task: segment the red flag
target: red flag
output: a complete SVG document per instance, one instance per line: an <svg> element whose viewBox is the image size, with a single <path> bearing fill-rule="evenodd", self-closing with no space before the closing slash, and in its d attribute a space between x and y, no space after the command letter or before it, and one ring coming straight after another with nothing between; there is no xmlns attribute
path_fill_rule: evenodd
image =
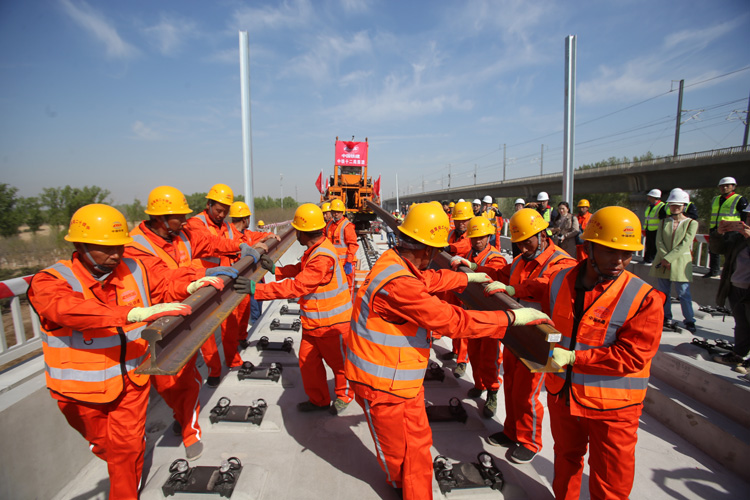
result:
<svg viewBox="0 0 750 500"><path fill-rule="evenodd" d="M329 185L329 179L330 178L326 177L325 182L325 190L327 191L330 186Z"/></svg>
<svg viewBox="0 0 750 500"><path fill-rule="evenodd" d="M322 179L323 173L321 169L321 172L318 177L315 183L317 190L318 188L319 193L323 194L324 192L322 185L323 185L323 177Z"/></svg>
<svg viewBox="0 0 750 500"><path fill-rule="evenodd" d="M381 176L379 176L377 180L375 182L373 186L373 191L376 197L380 199L380 192Z"/></svg>

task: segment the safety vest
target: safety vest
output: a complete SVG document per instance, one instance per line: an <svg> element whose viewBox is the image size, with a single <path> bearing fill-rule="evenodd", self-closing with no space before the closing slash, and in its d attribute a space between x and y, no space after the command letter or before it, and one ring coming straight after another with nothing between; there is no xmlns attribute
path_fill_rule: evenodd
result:
<svg viewBox="0 0 750 500"><path fill-rule="evenodd" d="M687 217L687 212L689 208L692 204L692 202L688 202L685 206L683 210L683 215L684 213ZM669 210L669 205L666 205L665 209L665 213L667 217L672 216L670 208Z"/></svg>
<svg viewBox="0 0 750 500"><path fill-rule="evenodd" d="M471 260L479 266L485 266L487 262L493 259L498 258L502 258L505 263L501 253L494 248L493 246L488 244L483 251L475 256L470 256Z"/></svg>
<svg viewBox="0 0 750 500"><path fill-rule="evenodd" d="M448 243L451 244L455 243L465 238L467 233L465 231L460 234L460 236L456 236L458 232L454 229L453 229L449 231L448 238Z"/></svg>
<svg viewBox="0 0 750 500"><path fill-rule="evenodd" d="M549 224L551 223L551 218L552 208L548 206L548 207L544 209L541 213L542 216L545 221ZM548 236L551 236L552 234L551 230L548 228L546 232Z"/></svg>
<svg viewBox="0 0 750 500"><path fill-rule="evenodd" d="M579 215L581 214L576 215L579 225L581 231L583 231L586 227L591 217L591 212L587 212L583 215Z"/></svg>
<svg viewBox="0 0 750 500"><path fill-rule="evenodd" d="M720 196L715 197L712 204L712 210L710 222L710 229L715 229L720 221L724 220L729 221L740 221L741 219L740 215L736 208L741 196L735 193L722 202Z"/></svg>
<svg viewBox="0 0 750 500"><path fill-rule="evenodd" d="M345 233L344 233L346 226L350 224L349 220L345 217L338 223L338 227L334 227L332 222L330 229L330 236L329 238L332 243L339 260L343 261L346 259L348 247L345 241Z"/></svg>
<svg viewBox="0 0 750 500"><path fill-rule="evenodd" d="M135 374L134 370L149 356L147 341L141 338L141 332L147 324L140 322L119 327L101 328L79 331L63 326L48 330L42 325L41 330L47 387L54 392L76 400L92 403L108 403L114 401L123 391L125 373L135 385L142 386L148 382L148 375ZM116 289L116 301L119 306L146 307L151 306L145 269L139 261L124 257L113 272L113 276L121 279L125 287ZM88 300L99 300L88 287L84 288L74 272L72 261L60 261L43 271L66 281L73 290Z"/></svg>
<svg viewBox="0 0 750 500"><path fill-rule="evenodd" d="M661 208L665 205L664 202L659 201L655 205L647 207L644 214L645 216L644 225L646 231L657 231L659 226L659 212Z"/></svg>
<svg viewBox="0 0 750 500"><path fill-rule="evenodd" d="M547 260L542 264L535 267L527 277L522 276L526 264L535 261L525 261L520 254L512 262L509 281L508 285L512 286L516 286L520 284L524 281L529 281L543 275L551 265L563 259L569 259L574 260L571 256L561 249L555 248ZM530 307L541 311L541 304L537 302L532 302L521 299L517 299L519 303L525 307Z"/></svg>
<svg viewBox="0 0 750 500"><path fill-rule="evenodd" d="M575 273L570 272L575 268L568 268L560 271L553 277L550 286L549 311L556 328L562 333L562 340L555 346L578 351L610 346L616 341L620 328L637 314L646 295L653 290L651 286L627 271L620 274L584 312L577 326L574 319ZM645 397L649 379L651 360L642 369L632 373L606 375L595 367L568 366L566 372L547 374L546 387L549 394L560 394L569 378L571 393L576 402L584 407L599 410L614 410L642 403Z"/></svg>
<svg viewBox="0 0 750 500"><path fill-rule="evenodd" d="M480 214L489 220L494 227L497 227L496 213L494 209L491 208Z"/></svg>
<svg viewBox="0 0 750 500"><path fill-rule="evenodd" d="M333 259L331 268L334 272L331 280L326 284L318 286L312 293L302 296L299 300L301 322L303 329L308 330L349 322L352 314L352 303L347 280L344 274L342 263L337 259L336 253L331 243L323 237L322 242L303 260L302 267L317 257L327 256Z"/></svg>
<svg viewBox="0 0 750 500"><path fill-rule="evenodd" d="M372 301L384 285L397 278L416 278L395 250L391 249L382 254L359 289L354 302L354 309L351 321L351 332L348 340L345 373L348 380L365 384L375 389L405 398L414 398L422 386L430 354L431 337L429 331L413 323L405 322L400 324L390 323L371 311ZM415 281L414 286L421 285Z"/></svg>
<svg viewBox="0 0 750 500"><path fill-rule="evenodd" d="M221 265L221 257L215 256L206 256L193 260L193 263L198 265L200 267L209 268L216 267ZM210 233L216 236L226 237L211 223L209 223L204 212L200 213L194 217L201 221L208 229ZM235 239L235 234L232 225L225 221L221 224L227 228L227 238L232 240Z"/></svg>
<svg viewBox="0 0 750 500"><path fill-rule="evenodd" d="M192 259L192 248L189 239L181 232L178 239L173 239L172 243L176 250L179 260L176 260L174 255L164 250L161 246L154 244L138 225L129 233L134 241L126 245L140 250L160 258L170 269L175 269L181 267L191 267Z"/></svg>

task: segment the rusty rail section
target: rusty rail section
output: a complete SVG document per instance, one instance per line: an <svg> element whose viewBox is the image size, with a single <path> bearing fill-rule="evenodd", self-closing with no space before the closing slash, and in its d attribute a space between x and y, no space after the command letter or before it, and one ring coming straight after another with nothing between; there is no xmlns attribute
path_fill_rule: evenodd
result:
<svg viewBox="0 0 750 500"><path fill-rule="evenodd" d="M521 326L508 328L502 342L528 367L531 372L562 372L561 368L554 363L551 357L552 349L555 343L560 341L562 334L549 325L539 325L537 326ZM488 297L484 295L484 286L476 283L470 283L462 293L456 293L459 299L470 309L503 311L524 307L506 294L499 293ZM387 224L396 231L398 224L393 216L379 206L368 201L369 207ZM450 262L451 256L446 252L442 252L435 257L432 266L439 269L450 269ZM460 266L458 271L467 272L472 272L468 267Z"/></svg>
<svg viewBox="0 0 750 500"><path fill-rule="evenodd" d="M192 313L185 317L164 317L157 320L144 329L142 337L149 342L150 357L136 369L136 373L155 375L175 375L197 352L202 345L241 302L246 296L234 291L232 285L234 280L226 276L219 276L224 282L225 288L220 291L212 287L203 287L182 302L192 307ZM281 241L274 241L269 245L267 254L275 263L295 241L296 231L290 227L281 237ZM267 271L258 264L254 264L252 257L244 257L233 265L240 275L256 281L260 280Z"/></svg>

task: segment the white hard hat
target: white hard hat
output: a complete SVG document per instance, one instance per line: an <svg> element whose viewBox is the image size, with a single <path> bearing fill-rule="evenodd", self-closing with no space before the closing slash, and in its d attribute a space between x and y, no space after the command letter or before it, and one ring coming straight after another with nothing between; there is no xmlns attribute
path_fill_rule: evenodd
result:
<svg viewBox="0 0 750 500"><path fill-rule="evenodd" d="M683 204L687 205L690 200L688 193L680 188L674 188L670 193L666 203L669 204Z"/></svg>
<svg viewBox="0 0 750 500"><path fill-rule="evenodd" d="M537 201L548 201L549 199L548 193L543 191L539 193L537 197Z"/></svg>
<svg viewBox="0 0 750 500"><path fill-rule="evenodd" d="M520 204L525 205L525 203L524 199L520 198L519 198L515 200L514 205L516 204Z"/></svg>
<svg viewBox="0 0 750 500"><path fill-rule="evenodd" d="M647 193L647 196L657 198L661 198L662 194L660 190L658 189L653 189Z"/></svg>
<svg viewBox="0 0 750 500"><path fill-rule="evenodd" d="M465 202L465 199L459 199L458 202Z"/></svg>
<svg viewBox="0 0 750 500"><path fill-rule="evenodd" d="M737 184L735 178L731 177L723 177L719 182L718 186L730 184L735 185Z"/></svg>
<svg viewBox="0 0 750 500"><path fill-rule="evenodd" d="M488 195L484 197L482 201L485 203L490 204L494 201L493 200L491 196Z"/></svg>
<svg viewBox="0 0 750 500"><path fill-rule="evenodd" d="M473 204L477 205L481 205L481 201L478 199L474 199L472 203Z"/></svg>

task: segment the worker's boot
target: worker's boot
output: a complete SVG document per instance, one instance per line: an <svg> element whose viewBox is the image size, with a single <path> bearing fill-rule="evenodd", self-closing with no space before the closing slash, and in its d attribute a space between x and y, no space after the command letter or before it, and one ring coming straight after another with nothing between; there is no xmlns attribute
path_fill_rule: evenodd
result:
<svg viewBox="0 0 750 500"><path fill-rule="evenodd" d="M497 396L497 391L488 391L487 396L483 410L483 415L487 418L491 418L495 415L497 408L498 401Z"/></svg>
<svg viewBox="0 0 750 500"><path fill-rule="evenodd" d="M458 363L456 367L453 371L454 377L459 378L465 374L467 366L467 363Z"/></svg>

